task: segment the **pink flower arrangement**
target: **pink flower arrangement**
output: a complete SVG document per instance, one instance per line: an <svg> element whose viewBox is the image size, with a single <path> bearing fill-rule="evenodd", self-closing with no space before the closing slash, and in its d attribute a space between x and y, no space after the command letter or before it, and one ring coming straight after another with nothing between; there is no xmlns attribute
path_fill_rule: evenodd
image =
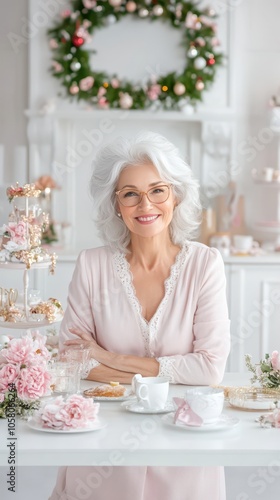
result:
<svg viewBox="0 0 280 500"><path fill-rule="evenodd" d="M273 351L271 357L271 364L273 368L273 370L279 370L280 372L280 353L279 355L278 351Z"/></svg>
<svg viewBox="0 0 280 500"><path fill-rule="evenodd" d="M92 399L86 398L80 395L69 395L65 401L61 395L49 402L45 402L35 414L34 417L35 421L44 427L51 428L58 430L66 430L85 428L96 422L99 409L99 403L94 403Z"/></svg>
<svg viewBox="0 0 280 500"><path fill-rule="evenodd" d="M51 375L48 369L48 365L51 355L45 345L46 338L36 331L27 335L22 338L14 338L7 342L1 352L0 377L0 417L6 417L9 408L11 396L11 392L14 394L15 408L16 413L23 416L27 412L38 408L40 398L51 393Z"/></svg>
<svg viewBox="0 0 280 500"><path fill-rule="evenodd" d="M254 365L252 363L252 359L250 355L245 355L245 362L248 369L250 371L253 373L251 380L252 383L259 382L262 387L273 388L280 388L280 355L277 351L273 351L271 355L266 354L264 359L259 361L261 363Z"/></svg>

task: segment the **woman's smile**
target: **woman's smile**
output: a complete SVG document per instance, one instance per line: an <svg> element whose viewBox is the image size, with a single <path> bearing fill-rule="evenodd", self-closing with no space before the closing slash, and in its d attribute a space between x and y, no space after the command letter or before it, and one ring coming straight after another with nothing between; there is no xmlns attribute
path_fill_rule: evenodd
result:
<svg viewBox="0 0 280 500"><path fill-rule="evenodd" d="M160 216L160 214L148 214L150 215L145 215L139 216L135 218L140 224L151 224L155 222Z"/></svg>

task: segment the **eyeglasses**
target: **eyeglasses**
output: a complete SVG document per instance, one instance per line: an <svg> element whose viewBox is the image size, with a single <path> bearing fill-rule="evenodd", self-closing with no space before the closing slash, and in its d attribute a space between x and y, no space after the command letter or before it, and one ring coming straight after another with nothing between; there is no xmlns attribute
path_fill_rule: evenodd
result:
<svg viewBox="0 0 280 500"><path fill-rule="evenodd" d="M164 203L168 198L170 194L170 185L161 185L152 188L146 192L143 192L129 188L125 188L115 192L121 205L128 207L132 207L138 205L142 201L143 195L146 195L148 199L151 203L158 204Z"/></svg>

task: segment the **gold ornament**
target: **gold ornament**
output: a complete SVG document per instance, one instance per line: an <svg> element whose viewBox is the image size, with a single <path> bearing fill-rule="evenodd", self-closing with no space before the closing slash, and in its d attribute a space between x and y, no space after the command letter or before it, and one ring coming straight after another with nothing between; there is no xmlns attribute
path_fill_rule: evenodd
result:
<svg viewBox="0 0 280 500"><path fill-rule="evenodd" d="M21 188L17 182L15 186L11 186L7 188L6 193L9 199L10 202L14 199L12 198L23 197L39 197L41 192L41 190L37 189L36 188L35 184L26 184L23 186Z"/></svg>

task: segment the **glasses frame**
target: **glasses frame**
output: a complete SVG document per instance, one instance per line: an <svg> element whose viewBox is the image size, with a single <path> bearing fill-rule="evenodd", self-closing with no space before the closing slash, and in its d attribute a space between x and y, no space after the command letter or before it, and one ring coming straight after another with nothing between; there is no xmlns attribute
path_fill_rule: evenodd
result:
<svg viewBox="0 0 280 500"><path fill-rule="evenodd" d="M134 190L137 191L140 195L140 200L134 205L124 205L121 201L119 197L119 195L121 192L126 190L129 191L129 188L124 188L115 192L115 193L118 198L119 203L123 206L128 207L133 207L138 205L142 202L143 196L144 195L146 195L150 203L158 205L159 204L165 203L168 199L170 195L171 184L163 184L161 185L155 186L151 188L146 192L142 192L136 189ZM168 194L167 199L161 202L154 202L150 200L149 195L148 193L153 190L161 187L167 187L168 189Z"/></svg>

